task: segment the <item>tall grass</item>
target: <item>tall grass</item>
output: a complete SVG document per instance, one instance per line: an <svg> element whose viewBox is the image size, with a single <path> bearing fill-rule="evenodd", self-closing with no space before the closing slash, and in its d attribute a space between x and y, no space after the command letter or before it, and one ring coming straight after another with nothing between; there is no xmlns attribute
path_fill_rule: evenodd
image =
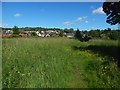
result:
<svg viewBox="0 0 120 90"><path fill-rule="evenodd" d="M91 88L98 87L120 87L119 78L120 78L120 74L118 70L117 65L113 62L112 61L113 58L108 56L103 56L98 53L93 53L92 51L83 49L85 50L76 49L75 51L74 46L79 47L88 47L89 45L101 43L105 42L103 41L97 41L83 42L83 43L73 39L61 38L4 38L3 41L3 47L2 51L3 57L2 55L3 71L3 83L2 83L4 88L14 88L18 87L21 88L46 88L50 87L51 88L86 88L93 87ZM116 45L117 41L109 41L105 44L109 43L111 45ZM109 64L104 64L106 60L108 61L110 60ZM108 42L112 42L112 44L110 43Z"/></svg>

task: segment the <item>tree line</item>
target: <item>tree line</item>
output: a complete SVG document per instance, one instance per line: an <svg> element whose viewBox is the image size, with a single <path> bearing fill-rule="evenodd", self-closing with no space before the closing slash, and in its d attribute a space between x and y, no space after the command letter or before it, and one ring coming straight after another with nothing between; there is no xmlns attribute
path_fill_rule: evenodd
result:
<svg viewBox="0 0 120 90"><path fill-rule="evenodd" d="M89 41L89 39L107 39L116 40L120 39L120 30L113 30L109 28L102 30L99 29L87 31L88 30L78 30L80 29L74 30L73 28L67 29L68 28L63 29L57 28L49 28L35 27L31 27L19 28L16 26L12 27L14 28L4 28L1 30L13 30L14 32L14 34L19 34L20 31L44 31L53 30L54 31L55 30L60 32L59 36L62 37L64 36L64 33L74 33L76 39L80 40L81 41Z"/></svg>
<svg viewBox="0 0 120 90"><path fill-rule="evenodd" d="M109 28L108 28L104 30L98 30L100 29L95 30L85 31L81 31L78 29L75 34L75 38L81 41L89 41L91 39L99 39L110 40L108 39L113 40L120 40L120 30L112 30Z"/></svg>

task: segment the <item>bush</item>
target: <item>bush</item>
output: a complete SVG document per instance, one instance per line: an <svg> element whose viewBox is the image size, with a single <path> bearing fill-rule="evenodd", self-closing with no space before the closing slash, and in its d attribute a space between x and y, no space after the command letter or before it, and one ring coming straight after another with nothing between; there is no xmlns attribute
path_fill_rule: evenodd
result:
<svg viewBox="0 0 120 90"><path fill-rule="evenodd" d="M109 38L113 40L117 40L120 39L120 32L118 31L112 31L108 33Z"/></svg>
<svg viewBox="0 0 120 90"><path fill-rule="evenodd" d="M33 33L32 31L31 36L36 36L37 35L34 31Z"/></svg>
<svg viewBox="0 0 120 90"><path fill-rule="evenodd" d="M92 37L86 35L84 36L83 36L81 41L83 42L84 40L85 42L90 40L91 38Z"/></svg>

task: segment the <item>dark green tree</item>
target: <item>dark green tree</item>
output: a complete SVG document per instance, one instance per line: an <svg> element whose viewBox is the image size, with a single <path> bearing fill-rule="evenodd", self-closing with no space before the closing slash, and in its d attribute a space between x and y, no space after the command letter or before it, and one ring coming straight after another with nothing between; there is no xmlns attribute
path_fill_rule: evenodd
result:
<svg viewBox="0 0 120 90"><path fill-rule="evenodd" d="M78 28L75 34L75 38L81 41L82 41L82 35L80 31L79 30Z"/></svg>
<svg viewBox="0 0 120 90"><path fill-rule="evenodd" d="M13 29L13 34L19 34L19 28L16 26L14 26Z"/></svg>
<svg viewBox="0 0 120 90"><path fill-rule="evenodd" d="M64 31L62 29L59 34L60 37L64 37L63 36Z"/></svg>
<svg viewBox="0 0 120 90"><path fill-rule="evenodd" d="M115 40L120 40L120 31L113 30L109 32L108 35L110 39Z"/></svg>
<svg viewBox="0 0 120 90"><path fill-rule="evenodd" d="M31 32L31 36L36 36L36 33L35 32Z"/></svg>
<svg viewBox="0 0 120 90"><path fill-rule="evenodd" d="M108 16L106 22L112 25L119 24L120 24L120 1L118 2L104 2L103 5L103 10L106 14Z"/></svg>
<svg viewBox="0 0 120 90"><path fill-rule="evenodd" d="M100 38L100 30L91 30L89 33L89 35L93 38Z"/></svg>
<svg viewBox="0 0 120 90"><path fill-rule="evenodd" d="M75 38L79 40L80 40L80 39L82 36L81 37L80 32L78 28L77 31L75 33Z"/></svg>

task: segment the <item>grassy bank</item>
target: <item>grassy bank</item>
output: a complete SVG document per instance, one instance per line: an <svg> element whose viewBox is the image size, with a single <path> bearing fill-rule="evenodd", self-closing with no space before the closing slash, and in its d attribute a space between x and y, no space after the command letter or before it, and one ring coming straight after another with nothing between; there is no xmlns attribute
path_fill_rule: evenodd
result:
<svg viewBox="0 0 120 90"><path fill-rule="evenodd" d="M3 87L16 87L23 88L21 87L28 88L41 88L45 87L58 88L78 88L76 87L85 88L97 88L102 87L100 88L109 87L119 87L120 89L120 75L117 64L119 57L117 57L113 54L109 54L108 48L109 48L113 49L112 53L116 53L118 42L116 41L112 41L94 40L87 42L80 42L76 40L72 39L62 38L3 38L2 60L3 66ZM99 49L104 47L104 50Z"/></svg>

